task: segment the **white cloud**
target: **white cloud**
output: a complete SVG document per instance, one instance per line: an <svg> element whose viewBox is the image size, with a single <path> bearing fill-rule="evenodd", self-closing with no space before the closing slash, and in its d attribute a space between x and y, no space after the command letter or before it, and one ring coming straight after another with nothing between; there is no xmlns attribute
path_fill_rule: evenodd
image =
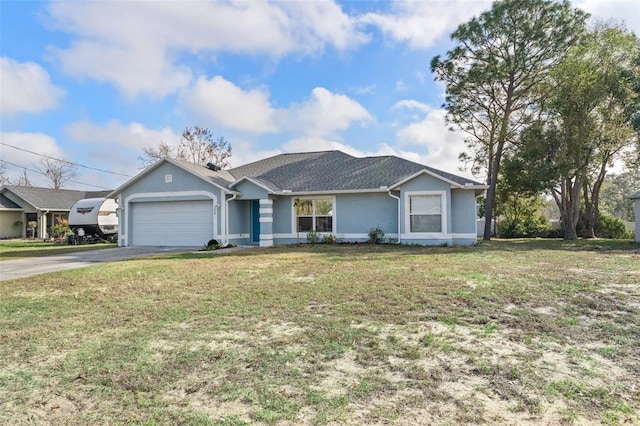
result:
<svg viewBox="0 0 640 426"><path fill-rule="evenodd" d="M373 119L361 104L346 95L334 93L322 87L317 87L312 90L310 97L298 103L292 103L288 107L276 109L271 105L269 92L263 88L245 90L217 75L209 80L203 77L199 79L193 88L183 94L183 100L194 113L214 122L217 127L256 134L290 132L296 135L313 136L332 136L339 132L347 129L354 123L366 124Z"/></svg>
<svg viewBox="0 0 640 426"><path fill-rule="evenodd" d="M333 93L323 87L315 87L312 92L310 98L299 104L292 105L282 118L284 123L291 128L294 133L306 136L314 136L321 137L334 135L338 131L345 130L351 126L353 122L365 124L373 118L361 104L345 95Z"/></svg>
<svg viewBox="0 0 640 426"><path fill-rule="evenodd" d="M0 132L0 138L2 142L22 149L22 150L17 149L4 145L0 145L0 157L7 162L6 167L6 177L14 181L23 174L25 169L37 169L43 159L40 155L32 154L25 151L30 151L60 159L68 159L64 151L58 144L54 138L45 134L40 133L14 132ZM51 182L44 175L27 170L27 175L33 186L48 187Z"/></svg>
<svg viewBox="0 0 640 426"><path fill-rule="evenodd" d="M237 138L232 141L232 156L230 159L231 168L246 164L276 155L280 154L284 151L278 148L268 149L263 149L260 144L253 141Z"/></svg>
<svg viewBox="0 0 640 426"><path fill-rule="evenodd" d="M157 129L150 129L139 123L135 122L124 124L117 120L112 120L103 125L96 124L88 121L80 121L72 123L65 127L65 133L69 139L77 142L106 146L110 149L120 149L124 148L136 151L140 153L145 146L156 145L162 141L171 145L177 145L180 140L180 135L176 134L169 128Z"/></svg>
<svg viewBox="0 0 640 426"><path fill-rule="evenodd" d="M426 49L434 46L441 37L446 36L461 23L489 8L491 4L490 0L414 1L397 0L393 2L392 13L367 13L360 18L361 22L379 27L382 32L392 40L407 43L411 48L420 49Z"/></svg>
<svg viewBox="0 0 640 426"><path fill-rule="evenodd" d="M144 147L158 145L161 141L171 145L178 145L181 135L175 134L170 128L150 129L142 124L135 122L124 124L117 120L112 120L102 125L86 121L75 122L65 127L65 132L69 140L75 142L87 152L83 154L86 162L104 170L108 170L117 173L133 176L140 172L142 165L139 159ZM102 182L97 185L114 189L126 181L127 177L114 175L92 174Z"/></svg>
<svg viewBox="0 0 640 426"><path fill-rule="evenodd" d="M470 172L459 171L462 165L457 156L466 150L466 146L464 142L464 135L458 131L449 131L445 121L446 111L441 109L434 109L415 101L401 101L400 105L396 104L398 109L403 106L422 111L427 114L423 118L404 127L397 132L397 143L399 148L411 146L426 149L426 153L420 156L424 164L459 175L473 178Z"/></svg>
<svg viewBox="0 0 640 426"><path fill-rule="evenodd" d="M318 136L306 136L289 140L283 147L285 152L291 153L294 152L310 152L334 150L338 150L357 157L361 157L365 154L360 150L342 142Z"/></svg>
<svg viewBox="0 0 640 426"><path fill-rule="evenodd" d="M592 18L611 19L618 21L625 22L627 29L633 31L636 35L640 36L640 6L637 0L610 0L606 1L598 0L578 0L573 3L573 7L579 7L592 15Z"/></svg>
<svg viewBox="0 0 640 426"><path fill-rule="evenodd" d="M185 96L186 102L193 111L213 121L216 125L256 134L262 134L276 131L277 127L274 120L276 111L272 108L269 102L269 92L263 89L256 89L244 90L219 76L217 76L209 80L201 76L194 86Z"/></svg>
<svg viewBox="0 0 640 426"><path fill-rule="evenodd" d="M18 62L3 56L0 60L0 115L4 117L11 117L19 113L37 113L57 107L59 102L63 95L63 91L52 83L49 75L45 69L33 62Z"/></svg>
<svg viewBox="0 0 640 426"><path fill-rule="evenodd" d="M292 53L307 55L319 54L328 46L343 50L368 42L367 36L358 30L356 20L343 12L334 2L290 2L274 3L263 1L232 1L224 2L182 1L160 2L140 1L136 2L50 2L48 9L51 27L78 37L67 47L51 47L50 52L66 72L79 78L90 78L113 84L128 96L133 97L143 94L162 97L189 84L192 74L189 68L177 64L181 55L226 52L245 55L260 55L276 59Z"/></svg>

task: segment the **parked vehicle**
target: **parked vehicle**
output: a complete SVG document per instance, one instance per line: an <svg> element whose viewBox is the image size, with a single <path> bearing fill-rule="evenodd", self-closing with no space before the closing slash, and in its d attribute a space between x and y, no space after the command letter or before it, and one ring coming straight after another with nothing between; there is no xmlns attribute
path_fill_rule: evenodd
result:
<svg viewBox="0 0 640 426"><path fill-rule="evenodd" d="M68 223L75 235L69 238L69 243L73 244L90 243L102 240L113 241L117 240L118 230L118 222L117 209L118 205L115 199L103 198L90 198L83 199L74 204L69 214Z"/></svg>

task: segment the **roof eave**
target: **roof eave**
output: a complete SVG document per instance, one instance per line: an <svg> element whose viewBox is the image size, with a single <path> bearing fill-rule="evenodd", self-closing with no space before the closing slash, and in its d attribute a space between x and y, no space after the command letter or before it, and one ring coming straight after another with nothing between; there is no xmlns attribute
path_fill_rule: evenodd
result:
<svg viewBox="0 0 640 426"><path fill-rule="evenodd" d="M247 176L244 176L229 184L228 188L230 189L244 181L247 181L263 189L269 194L277 194L281 191L278 191L274 190L259 182L252 178Z"/></svg>
<svg viewBox="0 0 640 426"><path fill-rule="evenodd" d="M289 196L297 196L320 195L347 194L360 193L385 193L391 190L387 187L383 187L375 189L359 189L337 190L328 190L306 191L290 191L286 190L278 191L274 192L274 195Z"/></svg>
<svg viewBox="0 0 640 426"><path fill-rule="evenodd" d="M470 188L470 186L465 184L461 184L446 178L438 174L426 169L423 169L410 176L394 184L389 187L391 190L395 189L416 178L421 175L425 174L438 179L446 183L450 184L452 188L457 188L461 189Z"/></svg>
<svg viewBox="0 0 640 426"><path fill-rule="evenodd" d="M154 164L143 171L107 195L107 198L117 198L117 196L127 188L134 184L165 163L169 163L177 167L193 176L202 180L222 190L226 193L234 193L234 191L209 180L202 176L198 175L169 158L162 158Z"/></svg>

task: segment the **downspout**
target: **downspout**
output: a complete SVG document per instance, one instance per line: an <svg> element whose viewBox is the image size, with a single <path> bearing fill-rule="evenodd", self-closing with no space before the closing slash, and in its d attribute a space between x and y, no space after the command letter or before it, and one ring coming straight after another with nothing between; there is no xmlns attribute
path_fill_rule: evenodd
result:
<svg viewBox="0 0 640 426"><path fill-rule="evenodd" d="M229 243L229 201L233 201L237 196L239 194L235 194L230 198L225 198L225 239L224 246L227 246Z"/></svg>
<svg viewBox="0 0 640 426"><path fill-rule="evenodd" d="M397 200L398 210L398 224L397 228L398 232L398 244L402 243L401 242L401 212L400 197L392 194L391 190L389 190L388 193L389 196Z"/></svg>

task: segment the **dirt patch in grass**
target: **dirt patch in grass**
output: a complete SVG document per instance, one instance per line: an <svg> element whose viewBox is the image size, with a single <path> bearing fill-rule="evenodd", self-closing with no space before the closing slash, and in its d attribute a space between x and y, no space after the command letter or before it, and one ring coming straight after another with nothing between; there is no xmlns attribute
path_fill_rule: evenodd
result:
<svg viewBox="0 0 640 426"><path fill-rule="evenodd" d="M270 424L399 424L640 424L640 273L640 255L624 244L601 247L534 242L494 242L476 247L444 248L357 246L302 246L251 250L213 257L194 254L121 262L0 284L0 401L0 418L7 424L182 424L217 425Z"/></svg>

